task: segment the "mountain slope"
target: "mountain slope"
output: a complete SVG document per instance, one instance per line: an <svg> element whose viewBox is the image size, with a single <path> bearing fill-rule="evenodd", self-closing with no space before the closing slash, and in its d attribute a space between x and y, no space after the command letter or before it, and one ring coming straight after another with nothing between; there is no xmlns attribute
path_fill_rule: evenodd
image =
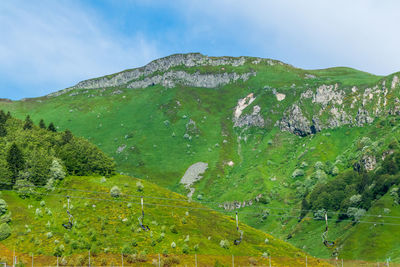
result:
<svg viewBox="0 0 400 267"><path fill-rule="evenodd" d="M83 264L78 262L81 258L73 256L87 253L90 248L93 257L92 261L99 263L115 254L125 253L127 257L133 253L138 253L143 256L160 253L167 254L190 254L217 255L260 256L265 252L277 258L285 257L287 261L276 264L295 264L304 260L305 254L292 246L241 223L239 228L244 231L243 241L238 247L232 244L234 239L238 238L235 222L232 218L210 210L198 204L187 202L186 198L150 183L125 176L114 176L106 179L99 177L75 177L69 176L52 190L37 187L28 198L21 199L15 191L3 191L1 197L6 200L12 215L12 235L0 243L10 249L15 246L18 253L28 253L65 256L68 264ZM67 195L71 197L70 211L74 218L74 227L70 230L65 229L60 225L69 220L66 211ZM141 229L137 220L141 216L140 195L144 196L145 222L151 228L147 233ZM121 193L119 197L112 197L109 190L116 186L120 187ZM227 240L227 248L220 247L221 240ZM316 260L310 258L310 264L317 264ZM176 243L176 247L172 247L172 243ZM137 182L142 183L138 188Z"/></svg>
<svg viewBox="0 0 400 267"><path fill-rule="evenodd" d="M224 57L220 58L208 57L198 54L175 55L154 61L144 67L81 82L75 86L41 98L10 102L1 102L0 107L23 118L29 112L34 120L54 121L60 130L69 128L73 133L87 138L116 160L119 171L151 181L181 193L192 193L195 200L207 202L209 206L222 210L240 209L246 223L283 238L289 237L297 226L297 218L282 219L283 215L300 216L301 203L317 185L336 179L336 175L359 166L360 171L375 171L382 163L382 154L391 150L388 146L392 138L398 139L397 118L400 109L398 73L384 77L342 67L319 70L302 70L275 60L245 57L234 58ZM322 246L321 241L316 249L304 248L315 255L329 257L332 252ZM207 168L203 174L188 168L197 163L206 163ZM323 223L312 220L312 227L323 233ZM374 145L371 151L371 144L361 146L363 137L368 137ZM191 183L183 185L179 182L186 172ZM348 229L338 226L338 234L343 235ZM307 232L299 232L298 237L307 238ZM259 215L244 215L252 212Z"/></svg>

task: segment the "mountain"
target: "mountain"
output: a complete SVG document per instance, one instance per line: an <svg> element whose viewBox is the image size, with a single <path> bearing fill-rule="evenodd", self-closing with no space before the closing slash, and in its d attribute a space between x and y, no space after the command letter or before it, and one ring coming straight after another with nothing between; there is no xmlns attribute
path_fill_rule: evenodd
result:
<svg viewBox="0 0 400 267"><path fill-rule="evenodd" d="M326 223L318 219L324 210L328 210L330 225L329 237L336 241L339 255L348 258L362 258L370 260L383 260L394 255L399 245L396 240L391 246L385 246L376 253L361 253L349 248L358 232L364 234L367 220L382 222L385 208L396 213L396 207L379 205L382 196L392 199L391 205L396 202L397 171L390 171L389 166L397 166L398 115L400 109L398 73L386 76L377 76L350 68L340 67L318 70L303 70L276 60L248 57L210 57L199 54L178 54L156 60L143 67L80 82L74 86L43 97L18 101L1 101L0 107L23 119L28 113L36 123L40 120L53 121L59 130L69 129L75 134L86 138L116 160L118 172L141 178L183 194L188 194L195 200L220 211L237 210L243 214L243 221L254 227L282 238L318 257L330 257L333 251L324 247L321 240ZM360 252L372 246L380 246L383 241L377 236L373 236L360 245ZM382 232L391 232L389 225L382 224Z"/></svg>

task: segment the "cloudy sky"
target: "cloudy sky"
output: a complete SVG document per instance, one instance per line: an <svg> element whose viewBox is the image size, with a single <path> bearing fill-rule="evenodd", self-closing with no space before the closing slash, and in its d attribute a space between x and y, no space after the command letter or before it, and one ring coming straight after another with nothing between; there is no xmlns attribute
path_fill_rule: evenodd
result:
<svg viewBox="0 0 400 267"><path fill-rule="evenodd" d="M400 11L400 1L392 0L253 0L249 1L231 0L153 0L143 1L81 0L37 1L1 0L0 5L0 97L16 99L39 96L71 86L82 80L141 66L154 59L174 53L199 52L213 56L255 56L278 59L299 67L311 69L339 66L349 66L376 74L386 75L400 70L400 35L398 31L398 15Z"/></svg>

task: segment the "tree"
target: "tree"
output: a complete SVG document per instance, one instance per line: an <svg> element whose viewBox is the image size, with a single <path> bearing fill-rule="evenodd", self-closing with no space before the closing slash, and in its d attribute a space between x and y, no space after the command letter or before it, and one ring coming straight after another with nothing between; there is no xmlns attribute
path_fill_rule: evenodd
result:
<svg viewBox="0 0 400 267"><path fill-rule="evenodd" d="M53 123L51 122L48 127L48 131L55 132L57 132L57 130Z"/></svg>
<svg viewBox="0 0 400 267"><path fill-rule="evenodd" d="M33 125L33 123L29 115L27 115L25 121L25 123L23 127L24 130L28 130L32 129Z"/></svg>
<svg viewBox="0 0 400 267"><path fill-rule="evenodd" d="M42 129L46 129L46 126L43 119L41 119L39 123L39 127Z"/></svg>
<svg viewBox="0 0 400 267"><path fill-rule="evenodd" d="M8 118L6 114L5 114L3 110L0 110L0 124L4 124L6 122Z"/></svg>
<svg viewBox="0 0 400 267"><path fill-rule="evenodd" d="M7 131L4 123L0 122L0 137L5 137L7 135Z"/></svg>
<svg viewBox="0 0 400 267"><path fill-rule="evenodd" d="M8 166L9 168L12 173L12 177L11 181L13 185L14 184L20 170L22 170L25 164L25 162L22 151L19 148L16 144L17 143L13 143L10 148L8 152L7 157Z"/></svg>
<svg viewBox="0 0 400 267"><path fill-rule="evenodd" d="M70 142L73 138L73 135L71 131L67 129L67 131L66 129L62 137L64 145L65 144L66 144Z"/></svg>

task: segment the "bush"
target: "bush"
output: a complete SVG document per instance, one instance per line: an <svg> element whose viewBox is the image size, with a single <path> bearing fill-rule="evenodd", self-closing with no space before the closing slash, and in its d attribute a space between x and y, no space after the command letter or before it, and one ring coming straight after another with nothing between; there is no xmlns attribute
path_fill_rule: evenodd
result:
<svg viewBox="0 0 400 267"><path fill-rule="evenodd" d="M177 234L178 233L177 229L175 225L172 225L170 228L171 233Z"/></svg>
<svg viewBox="0 0 400 267"><path fill-rule="evenodd" d="M174 242L171 243L171 248L174 248L172 249L176 248L176 243Z"/></svg>
<svg viewBox="0 0 400 267"><path fill-rule="evenodd" d="M182 253L187 254L189 253L189 248L187 244L184 244L182 248Z"/></svg>
<svg viewBox="0 0 400 267"><path fill-rule="evenodd" d="M8 207L6 201L2 199L0 199L0 216L6 213L8 209Z"/></svg>
<svg viewBox="0 0 400 267"><path fill-rule="evenodd" d="M136 183L137 191L142 192L144 190L144 186L141 181L139 181Z"/></svg>
<svg viewBox="0 0 400 267"><path fill-rule="evenodd" d="M121 191L119 187L117 186L113 186L110 191L111 196L115 198L120 197L121 195Z"/></svg>
<svg viewBox="0 0 400 267"><path fill-rule="evenodd" d="M220 247L224 248L225 249L229 249L229 241L227 240L221 240L220 243Z"/></svg>
<svg viewBox="0 0 400 267"><path fill-rule="evenodd" d="M334 166L331 171L331 175L334 176L338 175L339 173L339 168L336 166Z"/></svg>
<svg viewBox="0 0 400 267"><path fill-rule="evenodd" d="M293 173L292 174L292 178L296 178L302 176L304 176L304 170L300 169L295 169Z"/></svg>
<svg viewBox="0 0 400 267"><path fill-rule="evenodd" d="M34 185L30 182L26 180L21 179L17 179L15 184L13 188L16 190L17 190L17 194L22 198L28 198L34 191Z"/></svg>
<svg viewBox="0 0 400 267"><path fill-rule="evenodd" d="M318 170L322 170L324 168L324 164L320 161L317 161L314 166L315 169Z"/></svg>
<svg viewBox="0 0 400 267"><path fill-rule="evenodd" d="M4 240L10 236L11 234L11 230L10 226L6 223L2 223L1 225L0 223L0 241Z"/></svg>
<svg viewBox="0 0 400 267"><path fill-rule="evenodd" d="M65 168L61 165L60 160L56 159L53 159L52 164L50 168L50 177L56 180L60 180L64 179L66 175Z"/></svg>

